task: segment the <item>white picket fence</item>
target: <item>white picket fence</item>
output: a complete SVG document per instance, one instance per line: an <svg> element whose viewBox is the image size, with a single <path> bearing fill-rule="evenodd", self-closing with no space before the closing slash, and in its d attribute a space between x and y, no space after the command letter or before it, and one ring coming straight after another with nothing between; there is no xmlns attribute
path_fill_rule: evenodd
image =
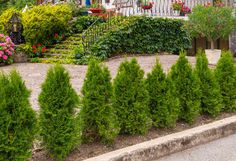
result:
<svg viewBox="0 0 236 161"><path fill-rule="evenodd" d="M112 7L117 8L119 8L120 9L116 12L119 12L126 16L132 15L136 15L145 14L152 16L164 16L162 17L169 16L174 16L172 7L173 1L174 0L152 0L148 2L153 2L153 6L152 9L148 10L144 10L140 8L142 7L138 7L137 2L136 0L115 0L113 4L115 4L117 5ZM195 6L200 4L205 5L214 1L212 0L183 0L181 1L185 3L185 6L189 7L192 10Z"/></svg>

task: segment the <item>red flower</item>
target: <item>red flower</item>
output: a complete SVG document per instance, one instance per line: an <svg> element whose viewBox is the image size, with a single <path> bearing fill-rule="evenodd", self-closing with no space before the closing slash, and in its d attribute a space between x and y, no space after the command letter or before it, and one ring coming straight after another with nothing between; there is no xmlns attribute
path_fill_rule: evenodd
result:
<svg viewBox="0 0 236 161"><path fill-rule="evenodd" d="M33 49L33 53L36 53L38 51L34 50Z"/></svg>
<svg viewBox="0 0 236 161"><path fill-rule="evenodd" d="M36 45L33 45L32 48L35 49L36 49Z"/></svg>
<svg viewBox="0 0 236 161"><path fill-rule="evenodd" d="M46 47L43 47L41 52L44 53L46 51Z"/></svg>
<svg viewBox="0 0 236 161"><path fill-rule="evenodd" d="M58 33L55 33L54 37L57 38L59 37Z"/></svg>
<svg viewBox="0 0 236 161"><path fill-rule="evenodd" d="M39 47L42 45L40 44L36 45Z"/></svg>

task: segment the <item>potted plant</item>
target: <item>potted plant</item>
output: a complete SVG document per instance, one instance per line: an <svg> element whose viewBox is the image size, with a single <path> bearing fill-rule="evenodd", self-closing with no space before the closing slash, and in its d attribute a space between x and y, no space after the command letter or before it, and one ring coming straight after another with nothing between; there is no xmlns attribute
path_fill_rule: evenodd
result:
<svg viewBox="0 0 236 161"><path fill-rule="evenodd" d="M183 5L180 12L180 16L185 16L187 14L191 13L191 9L187 6Z"/></svg>
<svg viewBox="0 0 236 161"><path fill-rule="evenodd" d="M15 46L10 37L8 36L3 35L5 34L0 34L0 65L7 65L13 63L13 59L14 47Z"/></svg>
<svg viewBox="0 0 236 161"><path fill-rule="evenodd" d="M102 13L104 10L103 6L100 4L96 2L90 6L89 11L93 13Z"/></svg>
<svg viewBox="0 0 236 161"><path fill-rule="evenodd" d="M193 8L193 12L189 15L189 20L187 23L187 28L194 37L199 36L206 37L209 42L210 40L211 44L211 50L207 49L205 50L207 58L208 58L209 64L216 64L218 61L221 55L221 50L216 50L214 44L215 41L220 38L228 38L229 35L235 27L235 17L233 17L232 13L232 9L228 7L219 7L209 6L205 7L200 5Z"/></svg>
<svg viewBox="0 0 236 161"><path fill-rule="evenodd" d="M183 2L181 0L177 0L173 2L172 7L174 15L175 16L179 16L180 14L181 8L182 10Z"/></svg>
<svg viewBox="0 0 236 161"><path fill-rule="evenodd" d="M142 2L141 0L141 6L143 10L148 10L152 8L154 3L155 2L151 2L147 0L143 0Z"/></svg>
<svg viewBox="0 0 236 161"><path fill-rule="evenodd" d="M32 52L31 45L27 44L19 44L21 45L17 45L16 48L14 55L14 63L23 63L27 62L27 55L31 53Z"/></svg>

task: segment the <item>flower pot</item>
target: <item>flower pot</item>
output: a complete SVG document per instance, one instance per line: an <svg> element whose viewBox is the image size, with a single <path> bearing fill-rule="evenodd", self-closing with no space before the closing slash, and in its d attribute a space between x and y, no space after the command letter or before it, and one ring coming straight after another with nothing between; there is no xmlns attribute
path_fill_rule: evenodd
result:
<svg viewBox="0 0 236 161"><path fill-rule="evenodd" d="M143 10L148 10L152 8L152 5L145 5L141 6Z"/></svg>
<svg viewBox="0 0 236 161"><path fill-rule="evenodd" d="M14 58L13 59L14 63L23 63L27 62L27 55L21 52L22 53L18 53L14 54Z"/></svg>
<svg viewBox="0 0 236 161"><path fill-rule="evenodd" d="M180 12L179 16L180 15L181 16L185 16L185 13L184 12Z"/></svg>
<svg viewBox="0 0 236 161"><path fill-rule="evenodd" d="M216 65L219 60L221 56L221 50L213 49L215 50L207 49L205 51L207 59L208 59L209 64L214 65Z"/></svg>
<svg viewBox="0 0 236 161"><path fill-rule="evenodd" d="M173 13L174 16L180 16L180 11L178 10L174 10Z"/></svg>
<svg viewBox="0 0 236 161"><path fill-rule="evenodd" d="M102 11L102 9L100 8L90 8L89 11L91 11L93 13L101 13Z"/></svg>

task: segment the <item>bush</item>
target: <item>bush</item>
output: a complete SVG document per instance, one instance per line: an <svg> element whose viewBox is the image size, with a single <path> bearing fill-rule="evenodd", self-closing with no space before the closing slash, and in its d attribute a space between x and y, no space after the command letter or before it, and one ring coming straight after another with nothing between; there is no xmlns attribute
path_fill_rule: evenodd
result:
<svg viewBox="0 0 236 161"><path fill-rule="evenodd" d="M187 22L187 26L188 30L192 33L193 36L202 36L206 37L210 42L211 40L211 49L214 49L214 41L222 37L227 39L229 35L235 27L235 20L236 20L233 16L231 7L224 7L204 6L200 5L195 7L194 6L192 14L189 15L189 21Z"/></svg>
<svg viewBox="0 0 236 161"><path fill-rule="evenodd" d="M69 73L65 71L63 67L58 65L52 68L48 71L46 79L42 86L42 91L39 96L39 103L41 108L40 113L40 129L41 127L40 134L41 134L43 143L50 154L50 155L58 160L63 160L70 152L75 146L79 144L81 132L80 130L81 126L80 127L79 117L75 117L75 109L77 105L78 101L78 97L76 93L72 87L70 83Z"/></svg>
<svg viewBox="0 0 236 161"><path fill-rule="evenodd" d="M131 16L122 21L119 25L97 40L95 44L91 48L92 53L99 57L104 59L114 54L120 53L139 54L152 54L160 52L168 52L173 53L177 52L182 49L187 49L191 47L191 42L190 38L187 33L187 32L182 29L183 24L181 20L167 19L147 17L142 17L138 16L134 17Z"/></svg>
<svg viewBox="0 0 236 161"><path fill-rule="evenodd" d="M78 17L77 18L75 22L74 22L72 27L73 33L81 33L94 23L95 23L96 20L96 24L98 24L104 22L104 21L101 17L91 16L80 16Z"/></svg>
<svg viewBox="0 0 236 161"><path fill-rule="evenodd" d="M82 90L83 96L84 94L83 101L82 116L84 123L83 135L88 142L94 139L100 139L104 142L112 142L119 133L119 129L117 120L114 109L113 109L111 101L112 95L112 90L111 77L107 67L103 67L99 66L98 62L92 60L89 65L88 71L86 77Z"/></svg>
<svg viewBox="0 0 236 161"><path fill-rule="evenodd" d="M176 94L179 99L180 103L180 113L179 117L188 123L193 123L199 114L200 110L200 99L201 97L200 84L199 80L197 76L192 70L191 66L188 61L183 52L181 52L178 60L176 64L172 66L171 72L170 74L173 81L175 85L176 90Z"/></svg>
<svg viewBox="0 0 236 161"><path fill-rule="evenodd" d="M2 12L2 14L0 16L0 33L9 34L8 32L10 28L9 23L9 22L11 18L15 12L19 14L20 18L21 16L21 14L14 8L10 8Z"/></svg>
<svg viewBox="0 0 236 161"><path fill-rule="evenodd" d="M221 90L221 94L223 98L223 110L226 111L235 111L236 109L236 69L234 65L232 53L228 52L224 52L223 51L222 56L218 63L216 67L215 74Z"/></svg>
<svg viewBox="0 0 236 161"><path fill-rule="evenodd" d="M169 77L167 78L159 62L157 62L151 73L148 74L146 79L147 89L149 93L149 106L150 112L152 117L153 125L157 127L170 127L174 126L178 117L179 109L179 103L177 97L176 99L175 90L173 83Z"/></svg>
<svg viewBox="0 0 236 161"><path fill-rule="evenodd" d="M6 36L2 34L0 34L0 63L9 64L13 63L13 59L14 47L14 43L12 42L10 37L8 36Z"/></svg>
<svg viewBox="0 0 236 161"><path fill-rule="evenodd" d="M146 133L151 126L151 119L149 118L148 103L148 93L145 87L145 83L143 78L144 74L144 71L140 69L140 67L137 62L136 59L132 59L131 62L126 61L121 64L119 68L118 74L114 80L114 107L116 111L121 129L120 132L124 134L142 134Z"/></svg>
<svg viewBox="0 0 236 161"><path fill-rule="evenodd" d="M55 34L56 33L60 34L66 32L68 25L69 20L71 20L72 16L72 11L71 11L69 6L67 5L38 5L40 6L35 6L31 9L22 14L22 21L24 28L23 35L25 38L26 42L33 44L39 44L37 43L47 44L51 42L51 39L53 39Z"/></svg>
<svg viewBox="0 0 236 161"><path fill-rule="evenodd" d="M198 76L200 80L200 88L202 93L201 98L201 111L204 113L210 114L210 115L215 117L216 116L220 113L222 106L221 101L222 103L222 96L221 98L220 88L218 83L213 72L208 67L208 62L205 54L200 51L199 50L197 57L196 69L195 71Z"/></svg>
<svg viewBox="0 0 236 161"><path fill-rule="evenodd" d="M0 160L19 161L26 161L31 155L31 150L36 132L37 121L35 112L31 109L29 101L30 93L26 87L20 76L16 71L12 71L9 76L1 74L0 77L0 87L1 85L0 92L0 132Z"/></svg>

